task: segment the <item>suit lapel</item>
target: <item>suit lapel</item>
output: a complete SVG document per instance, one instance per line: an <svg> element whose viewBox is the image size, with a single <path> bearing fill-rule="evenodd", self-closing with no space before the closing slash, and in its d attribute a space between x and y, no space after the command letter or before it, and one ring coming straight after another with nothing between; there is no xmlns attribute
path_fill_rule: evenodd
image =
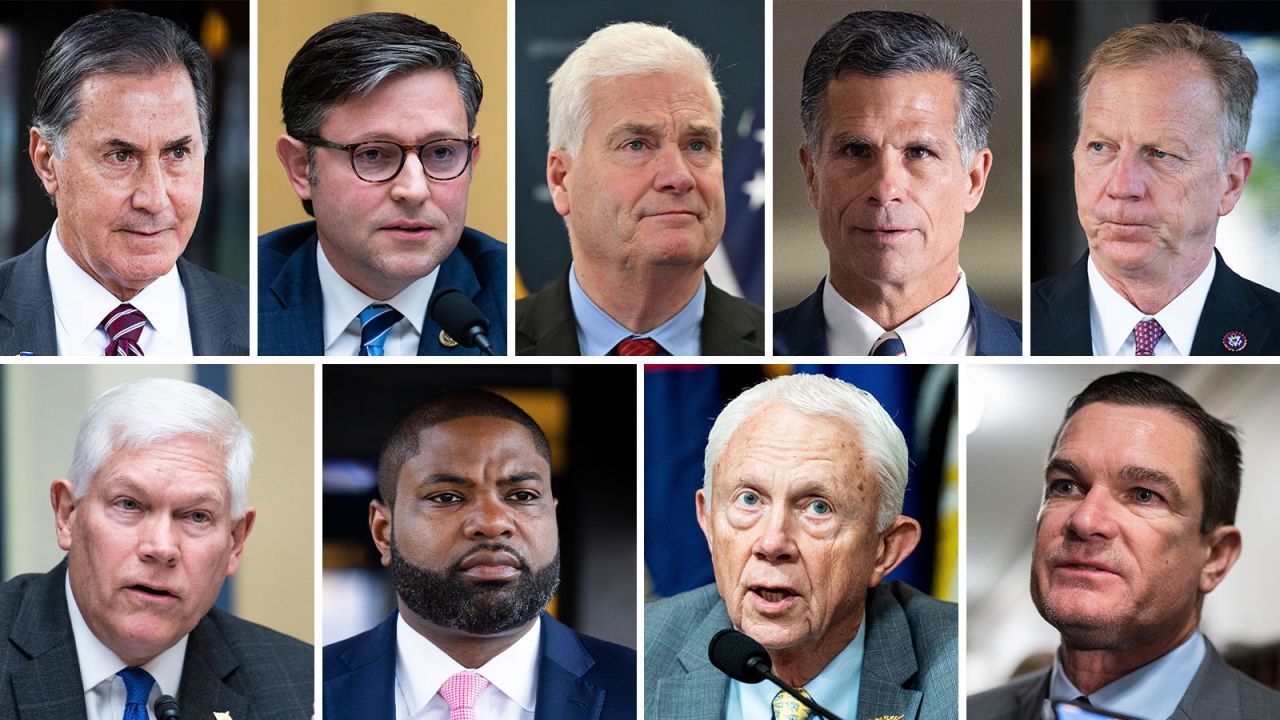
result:
<svg viewBox="0 0 1280 720"><path fill-rule="evenodd" d="M233 718L249 717L246 698L226 683L226 679L237 669L239 664L217 625L210 615L205 615L190 634L179 689L179 701L183 717L204 718L212 717L214 712L226 712Z"/></svg>
<svg viewBox="0 0 1280 720"><path fill-rule="evenodd" d="M759 336L760 329L753 323L751 319L735 306L735 298L713 285L708 275L705 279L707 288L700 331L702 355L763 355L763 349L751 343L750 338Z"/></svg>
<svg viewBox="0 0 1280 720"><path fill-rule="evenodd" d="M677 662L685 674L673 674L658 681L655 701L651 713L646 706L645 720L688 720L692 718L719 718L723 716L729 689L729 678L708 662L707 649L711 639L718 631L732 627L724 602L716 603L703 619L691 630L677 657Z"/></svg>
<svg viewBox="0 0 1280 720"><path fill-rule="evenodd" d="M0 325L0 346L7 355L27 351L40 355L57 355L58 351L52 298L45 258L45 253L50 234L46 233L40 241L18 258L10 276L10 280L0 296L0 316L8 321L8 326Z"/></svg>
<svg viewBox="0 0 1280 720"><path fill-rule="evenodd" d="M349 670L345 672L326 666L323 687L323 706L327 711L354 708L361 708L361 720L395 720L394 694L395 690L395 633L397 613L393 613L384 621L361 643L348 648L338 660Z"/></svg>
<svg viewBox="0 0 1280 720"><path fill-rule="evenodd" d="M247 355L249 349L247 344L242 344L237 327L240 323L231 315L231 309L221 302L202 269L180 257L176 263L186 296L188 308L188 320L194 355Z"/></svg>
<svg viewBox="0 0 1280 720"><path fill-rule="evenodd" d="M1251 716L1243 704L1231 669L1212 645L1205 639L1205 657L1182 698L1173 716L1172 720L1193 720L1206 717L1241 718Z"/></svg>
<svg viewBox="0 0 1280 720"><path fill-rule="evenodd" d="M823 294L826 281L824 276L817 289L796 306L775 315L774 340L775 354L788 355L827 355L829 351L826 333L825 317L823 307Z"/></svg>
<svg viewBox="0 0 1280 720"><path fill-rule="evenodd" d="M460 291L474 303L482 290L473 268L459 249L454 249L441 264L433 292L433 297L444 289L453 288ZM459 344L451 348L442 343L440 337L443 328L428 312L423 319L418 355L480 356L484 354L477 348L469 348ZM505 338L501 340L495 337L490 338L495 354L505 354Z"/></svg>
<svg viewBox="0 0 1280 720"><path fill-rule="evenodd" d="M544 612L541 619L541 656L538 669L535 720L596 720L600 715L605 699L604 689L586 681L583 677L595 662L578 641L575 633Z"/></svg>
<svg viewBox="0 0 1280 720"><path fill-rule="evenodd" d="M874 718L887 715L900 716L906 720L915 720L922 700L922 692L902 687L918 670L910 630L905 613L892 594L873 587L869 593L866 617L866 634L858 700L857 718Z"/></svg>
<svg viewBox="0 0 1280 720"><path fill-rule="evenodd" d="M318 240L314 232L300 249L289 256L284 267L271 285L270 290L280 305L280 309L260 311L260 345L278 346L276 355L324 355L323 296L317 270L317 252ZM265 343L262 338L269 338Z"/></svg>
<svg viewBox="0 0 1280 720"><path fill-rule="evenodd" d="M87 714L74 639L66 603L65 586L66 562L38 579L22 601L9 640L30 659L12 668L11 680L16 707L22 720L83 720Z"/></svg>
<svg viewBox="0 0 1280 720"><path fill-rule="evenodd" d="M1092 347L1089 308L1089 291L1087 267L1088 253L1066 271L1035 288L1034 292L1039 296L1040 303L1033 302L1032 333L1032 355L1092 355ZM1037 314L1040 307L1045 309Z"/></svg>
<svg viewBox="0 0 1280 720"><path fill-rule="evenodd" d="M555 282L521 302L517 309L517 333L530 339L531 345L518 354L527 355L559 355L576 356L581 354L577 336L576 322L569 293L568 269Z"/></svg>
<svg viewBox="0 0 1280 720"><path fill-rule="evenodd" d="M980 356L995 355L1020 355L1022 351L1021 346L1021 339L1007 321L1003 317L986 306L970 286L968 292L972 311L975 321L976 345L975 354Z"/></svg>
<svg viewBox="0 0 1280 720"><path fill-rule="evenodd" d="M1270 321L1266 318L1257 316L1260 303L1246 281L1223 262L1219 253L1215 250L1216 270L1197 327L1191 350L1191 355L1257 355L1266 344L1270 333ZM1235 352L1229 351L1224 344L1226 334L1239 331L1248 341L1242 350Z"/></svg>

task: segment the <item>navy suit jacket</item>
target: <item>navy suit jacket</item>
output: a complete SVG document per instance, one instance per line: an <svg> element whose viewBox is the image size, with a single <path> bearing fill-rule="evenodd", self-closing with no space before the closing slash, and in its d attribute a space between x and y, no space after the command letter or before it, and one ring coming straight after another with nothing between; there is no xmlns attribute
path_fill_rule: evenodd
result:
<svg viewBox="0 0 1280 720"><path fill-rule="evenodd" d="M631 720L636 719L635 652L628 648L577 633L543 612L542 616L535 713L536 720ZM323 711L326 718L358 718L364 720L395 720L396 612L384 621L368 631L325 647L323 661Z"/></svg>
<svg viewBox="0 0 1280 720"><path fill-rule="evenodd" d="M1280 293L1243 278L1230 269L1215 249L1216 269L1192 344L1190 355L1280 355ZM1031 298L1031 355L1093 355L1089 309L1090 300L1086 253L1073 266L1062 272L1033 284ZM1242 333L1246 340L1244 348L1233 352L1224 345L1225 336L1233 332Z"/></svg>
<svg viewBox="0 0 1280 720"><path fill-rule="evenodd" d="M49 232L38 243L25 252L0 264L0 355L15 355L21 352L30 352L36 355L59 355L51 289L45 258ZM189 328L194 355L249 355L249 300L247 288L179 257L177 266L187 300Z"/></svg>
<svg viewBox="0 0 1280 720"><path fill-rule="evenodd" d="M324 355L323 299L317 266L318 241L314 220L275 230L259 238L258 279L258 355ZM506 246L492 237L470 228L465 228L456 247L440 265L435 287L437 292L446 288L456 288L473 302L489 322L488 336L495 354L506 355ZM481 349L462 346L447 347L440 341L441 325L428 315L423 320L418 355L483 356Z"/></svg>
<svg viewBox="0 0 1280 720"><path fill-rule="evenodd" d="M314 701L314 653L311 645L215 609L202 618L190 633L177 695L182 718L212 718L214 712L227 712L236 720L300 720L311 717ZM0 585L0 635L6 640L0 648L0 718L20 720L83 720L87 714L76 648L65 593L66 561L47 573L22 575Z"/></svg>
<svg viewBox="0 0 1280 720"><path fill-rule="evenodd" d="M516 305L516 355L581 355L569 287L568 270L555 281L540 291L518 301ZM764 351L763 310L745 299L735 297L717 288L708 279L700 330L702 356L745 355L762 355Z"/></svg>
<svg viewBox="0 0 1280 720"><path fill-rule="evenodd" d="M824 277L817 290L796 306L776 312L774 318L774 355L829 355L823 304ZM968 290L972 315L975 323L976 343L975 354L979 356L1022 355L1021 324L999 314L987 307L970 286Z"/></svg>

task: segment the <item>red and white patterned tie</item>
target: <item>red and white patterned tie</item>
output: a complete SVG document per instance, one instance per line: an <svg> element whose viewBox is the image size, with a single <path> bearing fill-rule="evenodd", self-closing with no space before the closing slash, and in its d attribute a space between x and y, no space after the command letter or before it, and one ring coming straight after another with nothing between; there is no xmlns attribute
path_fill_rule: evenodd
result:
<svg viewBox="0 0 1280 720"><path fill-rule="evenodd" d="M1153 356L1156 345L1165 334L1164 330L1155 318L1149 318L1139 322L1134 328L1133 333L1135 340L1135 356Z"/></svg>
<svg viewBox="0 0 1280 720"><path fill-rule="evenodd" d="M449 720L478 720L475 711L475 704L483 690L490 684L488 680L477 673L464 671L454 674L445 681L438 692L450 708Z"/></svg>
<svg viewBox="0 0 1280 720"><path fill-rule="evenodd" d="M108 314L99 325L107 334L109 341L103 354L107 356L140 356L144 354L138 343L143 329L148 320L139 310L128 303L122 303Z"/></svg>

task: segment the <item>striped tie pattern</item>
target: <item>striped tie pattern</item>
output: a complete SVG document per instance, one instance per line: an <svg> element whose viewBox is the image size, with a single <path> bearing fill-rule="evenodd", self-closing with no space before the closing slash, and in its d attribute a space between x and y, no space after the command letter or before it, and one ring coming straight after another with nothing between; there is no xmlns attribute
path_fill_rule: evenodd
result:
<svg viewBox="0 0 1280 720"><path fill-rule="evenodd" d="M650 338L629 338L619 342L615 349L615 354L619 356L654 356L662 353L662 347L655 341Z"/></svg>
<svg viewBox="0 0 1280 720"><path fill-rule="evenodd" d="M896 332L887 332L882 335L873 346L870 356L905 356L906 352L904 344Z"/></svg>
<svg viewBox="0 0 1280 720"><path fill-rule="evenodd" d="M124 682L126 690L126 704L122 720L149 720L147 708L147 703L155 679L145 670L135 667L127 667L116 673Z"/></svg>
<svg viewBox="0 0 1280 720"><path fill-rule="evenodd" d="M786 691L779 691L775 696L771 704L773 712L773 720L805 720L811 717L811 710ZM803 697L810 700L810 695L802 688L797 688Z"/></svg>
<svg viewBox="0 0 1280 720"><path fill-rule="evenodd" d="M385 341L392 327L404 317L400 312L385 304L372 304L360 312L359 317L361 328L361 343L360 356L383 356Z"/></svg>
<svg viewBox="0 0 1280 720"><path fill-rule="evenodd" d="M1135 326L1133 333L1135 340L1135 356L1153 356L1155 348L1159 341L1166 333L1157 320L1149 318L1141 321Z"/></svg>
<svg viewBox="0 0 1280 720"><path fill-rule="evenodd" d="M456 673L448 678L438 691L450 709L449 720L478 720L475 711L475 704L481 694L490 683L487 679L477 673L464 671Z"/></svg>
<svg viewBox="0 0 1280 720"><path fill-rule="evenodd" d="M104 352L105 356L140 356L144 354L138 343L147 320L143 313L128 303L123 303L110 312L98 326L105 331L109 340Z"/></svg>

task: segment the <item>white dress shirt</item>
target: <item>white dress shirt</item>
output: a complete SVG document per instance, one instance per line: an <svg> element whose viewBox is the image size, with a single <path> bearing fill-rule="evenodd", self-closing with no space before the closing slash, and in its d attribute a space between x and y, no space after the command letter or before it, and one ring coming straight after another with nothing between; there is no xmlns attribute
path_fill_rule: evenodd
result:
<svg viewBox="0 0 1280 720"><path fill-rule="evenodd" d="M398 616L396 630L396 688L395 699L397 720L449 720L449 708L438 691L449 677L465 670L460 664L408 625L402 616ZM533 720L536 702L536 683L540 644L540 617L526 633L510 647L474 671L490 682L478 698L475 709L476 717L486 720Z"/></svg>
<svg viewBox="0 0 1280 720"><path fill-rule="evenodd" d="M1165 332L1154 348L1155 356L1185 356L1190 354L1199 320L1215 273L1216 261L1212 258L1196 279L1171 302L1154 315L1144 314L1121 295L1104 279L1090 256L1087 264L1090 300L1090 324L1093 354L1097 356L1134 356L1136 347L1133 330L1140 321L1150 318L1156 319Z"/></svg>
<svg viewBox="0 0 1280 720"><path fill-rule="evenodd" d="M127 695L123 679L115 675L127 665L92 633L82 615L74 598L68 574L65 584L66 598L71 621L84 693L88 720L119 720L123 717ZM156 679L147 701L148 718L155 719L153 704L162 695L170 695L180 700L179 688L188 640L185 634L175 645L141 667Z"/></svg>
<svg viewBox="0 0 1280 720"><path fill-rule="evenodd" d="M949 293L892 330L896 331L903 342L907 356L952 356L973 355L976 350L976 336L965 275L959 268L957 282ZM829 355L867 356L875 343L889 329L880 327L876 322L841 296L832 285L829 278L824 282L823 299L823 311L825 320Z"/></svg>
<svg viewBox="0 0 1280 720"><path fill-rule="evenodd" d="M55 221L46 250L45 264L48 272L54 311L59 354L65 356L102 356L109 342L108 334L98 326L122 301L104 288L67 255L58 232L59 221ZM176 264L167 273L154 281L128 301L147 318L138 344L146 356L193 356L186 296Z"/></svg>
<svg viewBox="0 0 1280 720"><path fill-rule="evenodd" d="M322 245L317 245L318 272L323 298L325 356L353 356L359 353L361 345L361 331L358 314L372 303L381 303L391 306L403 315L404 319L393 325L384 343L384 355L389 356L417 356L426 310L433 291L439 271L439 265L427 275L416 280L392 298L380 301L369 297L340 275L327 258Z"/></svg>

